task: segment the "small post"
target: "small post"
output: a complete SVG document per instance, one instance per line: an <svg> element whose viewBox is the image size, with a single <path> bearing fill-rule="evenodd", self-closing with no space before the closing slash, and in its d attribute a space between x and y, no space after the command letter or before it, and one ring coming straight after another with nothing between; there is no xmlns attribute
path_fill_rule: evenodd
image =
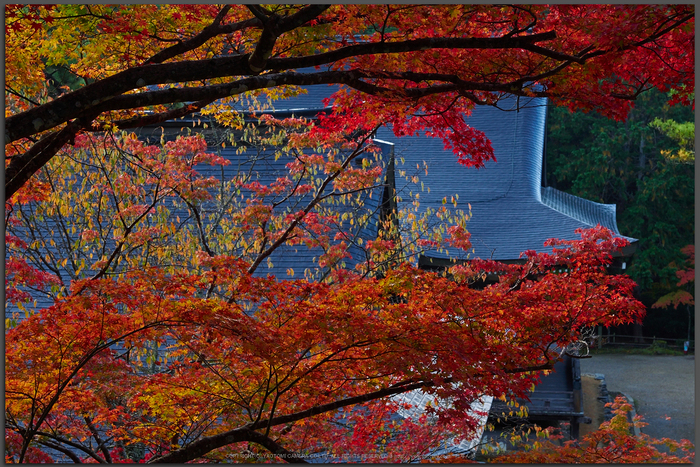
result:
<svg viewBox="0 0 700 467"><path fill-rule="evenodd" d="M601 349L602 347L602 325L599 325L598 328L598 349Z"/></svg>

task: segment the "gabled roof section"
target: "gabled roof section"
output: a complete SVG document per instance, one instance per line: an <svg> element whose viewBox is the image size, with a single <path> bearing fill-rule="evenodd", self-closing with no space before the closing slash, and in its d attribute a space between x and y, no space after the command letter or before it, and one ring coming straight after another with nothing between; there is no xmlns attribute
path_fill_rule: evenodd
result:
<svg viewBox="0 0 700 467"><path fill-rule="evenodd" d="M542 245L550 238L573 240L579 238L575 230L581 228L592 228L599 224L608 228L615 234L633 242L637 239L622 236L617 227L615 205L604 205L561 192L551 187L541 187L542 165L545 136L546 99L512 99L499 101L499 108L477 106L465 121L471 126L484 132L491 141L497 161L488 161L482 169L468 168L459 164L456 155L450 150L446 150L441 140L423 135L397 138L388 127L378 129L377 138L395 143L396 171L406 170L406 177L396 176L396 188L400 198L397 208L407 209L413 206L408 193L420 193L419 212L442 207L444 198L458 197L457 208L467 211L470 205L472 217L467 224L474 248L471 257L489 258L499 260L517 260L524 250L550 251ZM335 91L336 86L307 86L308 93L298 97L274 103L278 112L303 110L308 115L329 109L322 102ZM444 259L456 256L457 251L444 253L430 252L425 254L431 257ZM418 176L418 183L411 180L413 174Z"/></svg>
<svg viewBox="0 0 700 467"><path fill-rule="evenodd" d="M472 257L506 261L519 259L521 252L528 250L543 252L550 250L543 245L550 238L572 240L580 238L575 232L578 228L591 228L601 224L621 236L616 226L614 206L605 205L541 187L542 160L545 132L546 99L533 99L523 102L503 100L499 105L503 110L490 107L477 107L466 120L468 124L483 132L491 141L497 161L488 161L482 169L468 168L458 163L456 155L444 148L442 141L421 135L396 139L396 159L405 161L406 178L396 180L398 193L420 193L420 212L441 207L445 198L449 201L454 195L458 200L457 207L467 211L471 205L471 217L466 226L471 235L473 247ZM458 257L456 251L447 253L429 252L425 256L444 259ZM390 130L382 128L377 135L384 139L391 139ZM409 207L412 200L405 196L398 209ZM413 183L409 178L415 174L419 177L418 183ZM421 186L430 187L429 192Z"/></svg>
<svg viewBox="0 0 700 467"><path fill-rule="evenodd" d="M494 399L492 396L485 395L472 402L469 412L478 422L473 435L469 438L463 439L456 443L454 439L447 446L442 446L431 453L430 457L450 454L458 456L473 457L477 452L482 440L488 419L488 414L490 410ZM409 404L410 408L403 408L398 411L397 415L402 418L407 419L412 419L417 418L425 413L428 406L435 406L441 403L434 395L419 389L402 394L393 397L393 399L401 404Z"/></svg>
<svg viewBox="0 0 700 467"><path fill-rule="evenodd" d="M619 231L616 221L616 204L601 204L560 191L552 187L541 187L541 199L544 204L562 213L587 224L592 225L599 224L608 229L618 236L622 236ZM635 240L628 237L624 237L630 240Z"/></svg>

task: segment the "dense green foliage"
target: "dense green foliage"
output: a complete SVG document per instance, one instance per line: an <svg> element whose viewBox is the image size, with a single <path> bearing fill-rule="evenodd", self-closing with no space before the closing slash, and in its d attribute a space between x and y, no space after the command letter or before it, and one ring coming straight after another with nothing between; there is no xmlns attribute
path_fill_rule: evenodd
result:
<svg viewBox="0 0 700 467"><path fill-rule="evenodd" d="M640 96L626 122L617 122L595 114L579 112L572 113L562 108L549 108L546 176L548 185L569 193L598 202L616 204L619 231L624 235L639 239L638 249L626 271L639 284L641 299L648 307L677 283L675 272L686 262L680 248L694 243L694 157L687 156L694 151L693 140L685 141L687 133L694 132L694 113L691 107L667 105L668 96L654 90ZM663 326L668 333L684 335L687 331L687 314L685 310L650 310L644 324L649 328Z"/></svg>

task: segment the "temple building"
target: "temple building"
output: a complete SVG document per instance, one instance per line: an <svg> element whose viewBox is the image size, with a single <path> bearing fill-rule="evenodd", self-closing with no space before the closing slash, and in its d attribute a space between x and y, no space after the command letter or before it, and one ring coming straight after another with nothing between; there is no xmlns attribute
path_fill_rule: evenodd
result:
<svg viewBox="0 0 700 467"><path fill-rule="evenodd" d="M490 140L497 160L485 162L485 167L479 169L466 167L458 163L457 156L438 139L420 135L397 138L389 128L381 127L375 136L383 145L383 153L390 153L395 166L388 174L387 181L396 190L395 209L415 209L413 198L405 193L420 193L419 213L441 208L444 199L457 201L457 207L470 211L471 216L466 226L471 235L473 250L467 257L464 253L431 251L420 255L418 263L422 268L434 270L444 269L455 261L475 258L490 259L510 263L522 261L519 255L524 251L550 252L551 248L544 247L545 241L552 238L571 240L580 238L574 231L600 225L630 242L622 251L614 253L610 273L620 273L636 249L637 239L624 236L618 231L615 205L596 203L543 185L543 161L545 156L547 99L509 99L499 102L499 108L477 106L466 120L469 125L483 132ZM529 399L520 401L527 407L530 420L534 422L570 422L570 437L577 438L579 423L591 423L583 415L579 361L567 356L555 366L554 372L544 377ZM311 117L329 109L320 103L333 92L331 87L308 87L308 93L292 100L276 103L276 116L301 115ZM477 401L481 410L490 410L497 417L508 410L497 401L491 406L491 399ZM417 408L425 403L425 395L419 391L402 396L403 401L414 402ZM464 454L476 447L478 439L461 443L454 452ZM412 179L411 171L419 172L418 179Z"/></svg>

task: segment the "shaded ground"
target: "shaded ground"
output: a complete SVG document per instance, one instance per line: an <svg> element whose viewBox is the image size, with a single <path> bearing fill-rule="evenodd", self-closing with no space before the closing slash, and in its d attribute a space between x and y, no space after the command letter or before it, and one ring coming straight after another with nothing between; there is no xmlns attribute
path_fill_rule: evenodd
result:
<svg viewBox="0 0 700 467"><path fill-rule="evenodd" d="M609 392L621 392L635 399L635 408L649 425L642 428L642 432L656 438L688 439L695 442L695 356L660 356L613 354L598 354L589 359L581 359L581 374L603 374Z"/></svg>

